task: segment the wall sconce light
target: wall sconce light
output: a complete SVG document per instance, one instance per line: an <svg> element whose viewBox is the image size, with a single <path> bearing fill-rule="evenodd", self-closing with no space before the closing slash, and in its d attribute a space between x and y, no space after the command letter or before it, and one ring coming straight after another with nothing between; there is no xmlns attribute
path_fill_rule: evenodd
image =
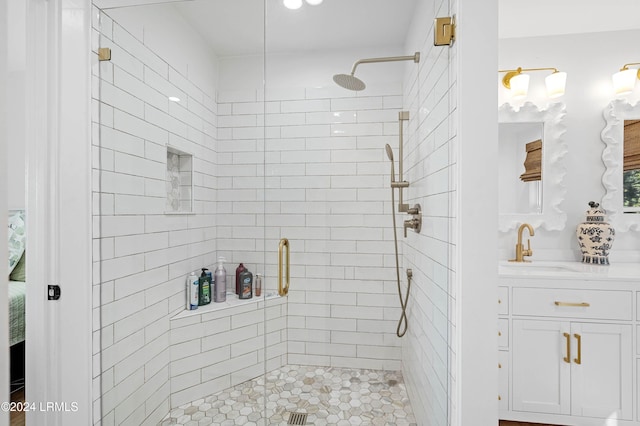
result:
<svg viewBox="0 0 640 426"><path fill-rule="evenodd" d="M498 70L499 73L505 72L506 73L502 80L502 84L508 89L510 89L513 99L519 99L524 97L528 94L529 75L522 72L524 71L553 71L550 75L545 78L547 93L550 98L555 98L564 95L566 84L566 73L558 71L556 68L532 68L524 69L519 67L514 70Z"/></svg>
<svg viewBox="0 0 640 426"><path fill-rule="evenodd" d="M640 69L628 68L629 66L634 65L640 65L640 63L630 63L624 65L620 70L620 71L612 75L613 86L616 94L621 95L631 93L634 89L635 83L637 79L640 79Z"/></svg>

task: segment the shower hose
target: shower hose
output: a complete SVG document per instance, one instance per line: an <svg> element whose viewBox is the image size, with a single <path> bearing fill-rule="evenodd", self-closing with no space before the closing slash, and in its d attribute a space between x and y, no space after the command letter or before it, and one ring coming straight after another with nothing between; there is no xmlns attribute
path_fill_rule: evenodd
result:
<svg viewBox="0 0 640 426"><path fill-rule="evenodd" d="M408 323L406 311L411 285L411 276L407 275L407 291L403 301L400 277L397 232L395 206L395 194L393 186L391 189L393 226L395 249L396 273L398 294L401 307L401 315L397 326L396 335L399 337L403 337L407 331Z"/></svg>

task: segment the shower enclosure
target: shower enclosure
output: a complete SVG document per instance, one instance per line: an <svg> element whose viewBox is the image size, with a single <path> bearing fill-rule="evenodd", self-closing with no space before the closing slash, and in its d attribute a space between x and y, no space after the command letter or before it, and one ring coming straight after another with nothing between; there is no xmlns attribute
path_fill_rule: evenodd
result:
<svg viewBox="0 0 640 426"><path fill-rule="evenodd" d="M447 110L449 53L432 46L433 3L425 0L329 0L290 11L280 0L202 0L150 3L142 0L94 0L94 62L93 93L95 300L95 422L105 424L338 424L449 424L451 377L449 256L450 247L448 187L441 185L435 159L444 154L436 133L449 130L438 113ZM397 292L390 179L386 148L398 152L398 113L408 110L410 118L404 125L404 172L411 186L404 189L405 203L422 204L423 230L398 239L402 288L407 291L406 269L413 270L411 294L406 311L408 330L403 338L396 337L396 325L402 313ZM188 274L206 268L213 272L220 256L225 259L227 300L187 311L185 285ZM421 60L368 65L357 70L367 87L355 93L335 84L331 78L361 58L399 57L407 53L420 52ZM240 263L262 279L262 293L241 301L235 293L236 269ZM368 17L354 24L354 15ZM446 3L436 9L446 14Z"/></svg>

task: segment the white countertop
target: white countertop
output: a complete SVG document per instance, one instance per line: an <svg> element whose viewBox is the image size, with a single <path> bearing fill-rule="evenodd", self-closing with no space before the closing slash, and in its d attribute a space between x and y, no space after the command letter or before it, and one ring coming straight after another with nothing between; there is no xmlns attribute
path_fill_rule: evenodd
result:
<svg viewBox="0 0 640 426"><path fill-rule="evenodd" d="M611 280L634 281L640 282L640 263L616 263L609 265L598 265L586 264L579 262L557 261L534 261L526 263L519 263L504 261L500 261L498 271L499 277L538 278L554 278L569 279L573 278L584 279Z"/></svg>

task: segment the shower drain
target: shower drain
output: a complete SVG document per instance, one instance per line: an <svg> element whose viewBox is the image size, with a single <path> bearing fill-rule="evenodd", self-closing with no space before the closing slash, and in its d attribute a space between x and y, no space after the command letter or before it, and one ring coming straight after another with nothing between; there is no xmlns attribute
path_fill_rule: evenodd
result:
<svg viewBox="0 0 640 426"><path fill-rule="evenodd" d="M308 414L306 413L301 413L289 412L289 419L287 424L290 425L306 425L307 423L307 418Z"/></svg>

